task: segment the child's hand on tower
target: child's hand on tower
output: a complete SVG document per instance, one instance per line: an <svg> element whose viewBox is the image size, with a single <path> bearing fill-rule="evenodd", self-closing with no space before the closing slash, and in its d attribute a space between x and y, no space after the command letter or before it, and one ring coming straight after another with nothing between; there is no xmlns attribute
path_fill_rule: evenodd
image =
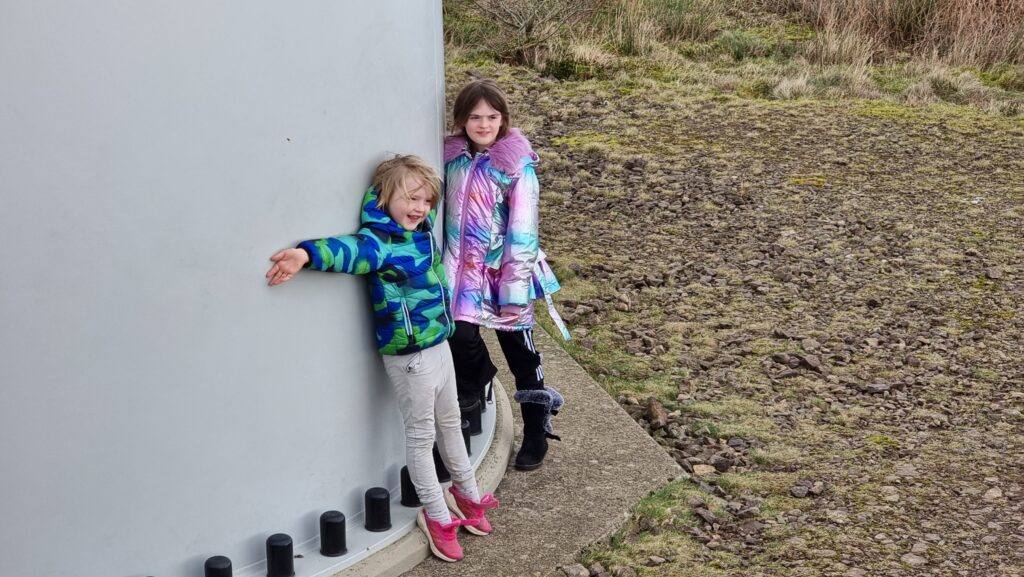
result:
<svg viewBox="0 0 1024 577"><path fill-rule="evenodd" d="M266 274L266 278L271 279L267 282L271 286L275 286L291 279L309 260L309 255L305 250L297 248L280 250L269 259L275 263Z"/></svg>

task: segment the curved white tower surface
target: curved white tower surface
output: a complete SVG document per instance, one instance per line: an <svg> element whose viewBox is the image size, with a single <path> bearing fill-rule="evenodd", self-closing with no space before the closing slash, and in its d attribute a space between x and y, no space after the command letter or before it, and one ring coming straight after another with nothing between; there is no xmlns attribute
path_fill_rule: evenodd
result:
<svg viewBox="0 0 1024 577"><path fill-rule="evenodd" d="M0 244L4 253L0 281L0 577L190 577L202 574L205 557L227 555L240 575L256 570L268 534L286 532L299 545L316 537L318 515L333 508L352 516L361 510L364 490L374 486L397 487L404 454L400 419L374 345L366 281L343 275L307 273L270 290L263 279L271 254L304 238L351 232L358 226L359 203L374 166L390 152L417 153L439 164L444 110L441 0L176 2L12 0L0 4Z"/></svg>

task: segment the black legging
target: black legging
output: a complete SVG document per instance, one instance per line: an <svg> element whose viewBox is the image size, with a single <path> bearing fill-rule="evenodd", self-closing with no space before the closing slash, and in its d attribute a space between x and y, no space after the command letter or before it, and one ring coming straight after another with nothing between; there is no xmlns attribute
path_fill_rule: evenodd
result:
<svg viewBox="0 0 1024 577"><path fill-rule="evenodd" d="M482 389L495 375L497 370L490 357L487 347L480 334L480 326L468 322L456 321L454 334L449 341L455 367L457 388L460 398L476 398ZM543 371L541 363L541 355L535 350L532 329L519 331L495 331L500 345L509 367L515 378L517 390L536 389L543 388Z"/></svg>

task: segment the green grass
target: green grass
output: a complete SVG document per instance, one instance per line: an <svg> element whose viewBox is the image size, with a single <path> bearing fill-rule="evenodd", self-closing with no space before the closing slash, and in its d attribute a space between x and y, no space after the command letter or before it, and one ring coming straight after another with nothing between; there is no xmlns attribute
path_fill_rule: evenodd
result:
<svg viewBox="0 0 1024 577"><path fill-rule="evenodd" d="M772 496L783 496L788 494L789 489L797 480L797 475L793 473L769 472L759 471L755 472L738 473L730 472L719 474L715 479L715 483L729 494L738 496L747 495L755 495L763 497Z"/></svg>
<svg viewBox="0 0 1024 577"><path fill-rule="evenodd" d="M872 69L870 75L876 86L885 93L892 95L900 95L905 93L912 83L905 66L881 66Z"/></svg>
<svg viewBox="0 0 1024 577"><path fill-rule="evenodd" d="M684 405L679 409L684 413L705 417L714 417L728 415L760 415L764 413L764 409L762 405L752 400L737 396L729 396L717 401L700 401Z"/></svg>
<svg viewBox="0 0 1024 577"><path fill-rule="evenodd" d="M741 30L727 30L718 36L716 43L721 51L731 56L735 62L757 57L766 57L771 53L772 47L768 41L753 31Z"/></svg>
<svg viewBox="0 0 1024 577"><path fill-rule="evenodd" d="M819 174L812 174L808 175L792 176L786 179L788 183L800 186L808 186L821 187L825 185L826 181L826 176Z"/></svg>
<svg viewBox="0 0 1024 577"><path fill-rule="evenodd" d="M636 515L648 517L660 523L672 524L678 521L688 525L698 525L698 518L692 514L693 503L704 503L712 513L726 517L724 510L724 502L699 490L689 479L680 479L671 482L641 500L634 510Z"/></svg>
<svg viewBox="0 0 1024 577"><path fill-rule="evenodd" d="M866 442L867 446L883 450L892 448L893 449L898 449L900 445L898 441L887 435L879 434L868 436Z"/></svg>
<svg viewBox="0 0 1024 577"><path fill-rule="evenodd" d="M1005 63L1000 63L986 70L980 70L974 69L973 71L985 85L1008 91L1024 92L1024 64L1013 65Z"/></svg>

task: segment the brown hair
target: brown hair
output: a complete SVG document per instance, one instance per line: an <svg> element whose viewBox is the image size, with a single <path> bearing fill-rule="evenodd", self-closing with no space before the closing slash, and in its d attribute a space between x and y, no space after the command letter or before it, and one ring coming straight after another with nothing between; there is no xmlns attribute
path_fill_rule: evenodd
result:
<svg viewBox="0 0 1024 577"><path fill-rule="evenodd" d="M429 194L431 206L436 207L440 194L441 180L436 171L432 166L420 157L413 155L400 155L379 164L374 172L372 185L378 192L377 207L386 207L395 192L400 191L408 195L410 191L405 189L405 180L407 176L412 176L420 180Z"/></svg>
<svg viewBox="0 0 1024 577"><path fill-rule="evenodd" d="M455 133L460 134L469 139L464 129L471 111L478 105L480 101L484 101L501 114L501 123L495 140L499 140L507 134L511 120L506 96L496 83L490 79L479 79L471 82L462 88L455 100L453 108L453 121Z"/></svg>

